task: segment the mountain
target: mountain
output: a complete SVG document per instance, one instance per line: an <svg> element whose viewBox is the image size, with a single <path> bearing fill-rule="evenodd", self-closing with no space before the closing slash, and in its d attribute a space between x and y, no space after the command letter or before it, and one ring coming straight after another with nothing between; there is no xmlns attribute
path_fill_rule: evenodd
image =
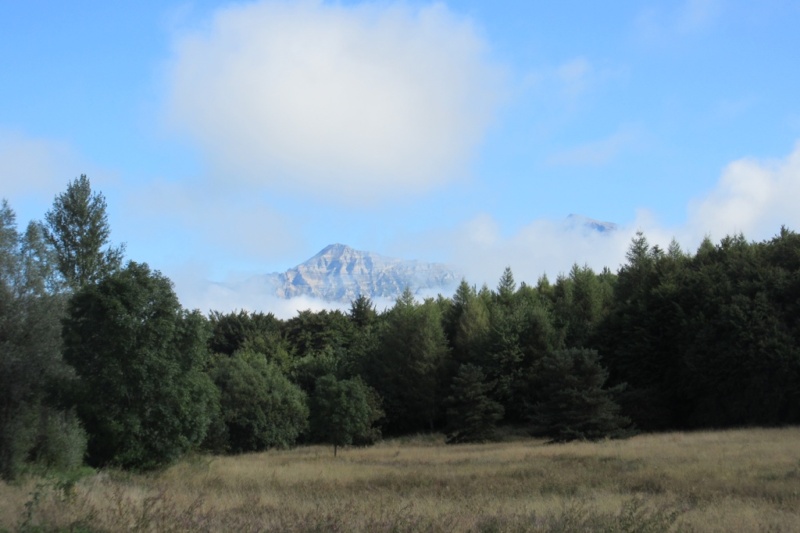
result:
<svg viewBox="0 0 800 533"><path fill-rule="evenodd" d="M610 222L599 221L582 215L570 214L566 219L566 226L571 229L585 229L602 233L609 233L618 229L617 224Z"/></svg>
<svg viewBox="0 0 800 533"><path fill-rule="evenodd" d="M461 279L461 275L453 269L443 264L388 258L369 252L359 251L342 244L333 244L326 247L307 261L282 273L267 274L262 280L273 289L276 296L287 299L299 296L307 296L325 300L348 303L362 294L372 299L383 298L395 299L408 287L415 293L450 293Z"/></svg>

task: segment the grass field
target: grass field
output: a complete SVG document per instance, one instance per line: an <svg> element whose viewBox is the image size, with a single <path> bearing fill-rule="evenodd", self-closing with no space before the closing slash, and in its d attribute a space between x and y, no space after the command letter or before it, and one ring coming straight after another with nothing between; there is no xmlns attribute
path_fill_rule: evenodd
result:
<svg viewBox="0 0 800 533"><path fill-rule="evenodd" d="M800 428L643 435L620 441L550 445L531 439L494 444L447 446L437 437L422 437L341 451L335 459L329 447L310 447L233 457L193 457L157 474L135 475L110 470L86 476L71 487L59 480L31 479L15 485L0 484L0 530L57 531L444 531L719 531L800 531Z"/></svg>

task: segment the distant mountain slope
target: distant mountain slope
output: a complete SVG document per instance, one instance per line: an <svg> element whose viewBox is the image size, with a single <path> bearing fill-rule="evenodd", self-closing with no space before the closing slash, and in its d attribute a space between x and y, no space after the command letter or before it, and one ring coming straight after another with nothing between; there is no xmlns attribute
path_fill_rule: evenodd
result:
<svg viewBox="0 0 800 533"><path fill-rule="evenodd" d="M342 244L331 244L307 261L283 273L275 273L264 276L264 281L273 287L275 296L288 299L299 296L307 296L330 301L349 302L362 295L372 298L397 298L407 286L415 293L426 292L441 292L447 294L457 285L461 277L455 270L443 264L388 258L369 252L359 251Z"/></svg>
<svg viewBox="0 0 800 533"><path fill-rule="evenodd" d="M582 215L574 214L570 214L566 219L566 226L572 229L582 228L595 231L602 233L607 233L612 232L618 229L618 225L614 223L610 222L599 221Z"/></svg>

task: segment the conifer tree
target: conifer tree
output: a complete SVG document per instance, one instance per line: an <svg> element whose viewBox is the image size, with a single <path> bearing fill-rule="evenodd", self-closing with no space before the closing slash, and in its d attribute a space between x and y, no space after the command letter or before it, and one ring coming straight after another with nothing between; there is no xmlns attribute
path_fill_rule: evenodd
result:
<svg viewBox="0 0 800 533"><path fill-rule="evenodd" d="M386 316L378 336L378 340L365 365L365 376L368 382L382 397L389 431L398 433L433 429L443 413L442 400L445 379L444 372L449 356L449 352L438 307L434 301L428 300L421 304L417 304L412 293L407 289Z"/></svg>
<svg viewBox="0 0 800 533"><path fill-rule="evenodd" d="M607 372L601 365L597 351L585 349L567 349L553 352L541 360L536 373L536 382L543 400L533 406L532 419L534 426L534 433L549 437L555 441L588 440L622 436L630 424L630 420L620 415L620 409L613 399L613 394L620 391L621 387L610 389L603 388L608 376Z"/></svg>
<svg viewBox="0 0 800 533"><path fill-rule="evenodd" d="M494 439L495 425L503 416L503 406L489 397L493 384L486 381L486 377L480 367L470 364L463 364L460 368L452 383L450 396L446 399L447 411L447 443L483 442Z"/></svg>

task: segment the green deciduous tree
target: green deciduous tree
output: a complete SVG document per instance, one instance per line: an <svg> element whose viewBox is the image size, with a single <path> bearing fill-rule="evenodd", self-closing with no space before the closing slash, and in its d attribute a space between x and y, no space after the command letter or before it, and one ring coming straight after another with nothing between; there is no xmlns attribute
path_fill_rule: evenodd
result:
<svg viewBox="0 0 800 533"><path fill-rule="evenodd" d="M89 461L96 466L110 464L140 469L152 468L168 463L202 441L217 406L216 389L203 371L208 359L207 339L209 334L207 321L197 312L190 313L182 310L169 280L146 265L131 262L123 269L110 274L95 284L86 285L72 297L64 325L65 358L75 369L80 379L78 412L89 434Z"/></svg>
<svg viewBox="0 0 800 533"><path fill-rule="evenodd" d="M231 356L238 351L245 351L256 352L265 356L267 361L275 363L284 372L288 372L292 364L288 344L282 337L282 322L271 313L249 312L243 310L238 312L222 313L213 311L208 315L212 333L209 343L210 350L214 354L223 354Z"/></svg>
<svg viewBox="0 0 800 533"><path fill-rule="evenodd" d="M15 214L4 200L0 208L0 477L13 480L30 463L62 469L75 467L82 463L86 445L86 436L67 402L62 401L59 391L75 376L61 358L61 321L66 297L58 293L54 282L54 263L43 241L40 226L32 222L24 234L17 233Z"/></svg>
<svg viewBox="0 0 800 533"><path fill-rule="evenodd" d="M125 246L114 247L108 246L110 239L110 230L107 218L105 197L100 193L93 193L89 179L84 174L69 183L66 191L55 198L52 208L45 215L46 239L56 252L58 269L69 286L76 290L89 283L95 283L120 267Z"/></svg>
<svg viewBox="0 0 800 533"><path fill-rule="evenodd" d="M355 441L374 442L381 434L373 425L383 416L376 393L359 378L338 381L335 376L329 374L316 379L315 391L311 399L310 429L312 438L317 441L329 443L334 446L334 456L336 456L338 447L351 444Z"/></svg>
<svg viewBox="0 0 800 533"><path fill-rule="evenodd" d="M210 375L220 391L221 422L223 427L213 437L215 442L208 443L213 450L237 453L260 451L274 447L283 448L293 445L301 433L308 427L308 407L305 393L288 379L275 364L267 362L264 355L249 351L240 351L232 356L216 355L210 371Z"/></svg>

